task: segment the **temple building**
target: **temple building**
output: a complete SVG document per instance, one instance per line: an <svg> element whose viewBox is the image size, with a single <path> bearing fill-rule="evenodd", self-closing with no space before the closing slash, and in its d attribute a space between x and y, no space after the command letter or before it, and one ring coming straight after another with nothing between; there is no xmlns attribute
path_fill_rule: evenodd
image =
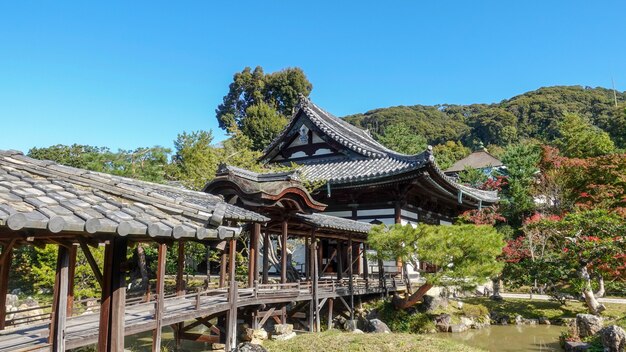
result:
<svg viewBox="0 0 626 352"><path fill-rule="evenodd" d="M237 168L225 166L220 169L216 178L207 184L204 191L224 196L227 202L258 212L272 219L265 228L268 233L280 233L283 219L316 220L321 214L329 216L326 220L334 222L337 217L370 224L413 224L422 223L442 225L451 224L458 215L465 211L494 205L498 200L497 192L479 190L459 184L445 174L437 165L431 147L417 155L406 155L393 151L379 143L365 130L360 129L318 107L307 98L302 97L298 107L287 125L265 150L261 160L265 164L298 165L293 171L259 174ZM342 245L330 239L322 241L320 257L326 263L333 263L328 272L341 272L338 268L347 255L341 251ZM368 269L366 264L362 263L363 254L367 249L365 244L353 249L356 260L354 269L358 274ZM384 264L387 272L399 272L398 266L394 262ZM297 198L303 200L300 206L290 206L283 200ZM383 269L373 265L369 273ZM412 273L420 268L411 268Z"/></svg>
<svg viewBox="0 0 626 352"><path fill-rule="evenodd" d="M503 162L488 152L488 150L481 144L478 149L466 157L456 162L444 171L445 174L455 179L458 178L459 173L469 168L481 170L486 175L490 177L496 173L502 173L506 168Z"/></svg>

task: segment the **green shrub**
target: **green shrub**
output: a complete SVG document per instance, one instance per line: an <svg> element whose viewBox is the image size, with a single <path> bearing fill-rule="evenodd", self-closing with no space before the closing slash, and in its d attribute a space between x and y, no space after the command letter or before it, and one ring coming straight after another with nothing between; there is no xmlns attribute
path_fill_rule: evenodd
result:
<svg viewBox="0 0 626 352"><path fill-rule="evenodd" d="M474 304L464 303L462 309L463 314L466 316L471 318L484 319L485 316L489 315L489 310L484 306L480 304Z"/></svg>

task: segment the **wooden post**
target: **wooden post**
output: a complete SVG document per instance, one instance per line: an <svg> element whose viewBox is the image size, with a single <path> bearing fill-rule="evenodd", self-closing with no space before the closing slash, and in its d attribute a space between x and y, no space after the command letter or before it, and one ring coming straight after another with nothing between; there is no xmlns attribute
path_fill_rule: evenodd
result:
<svg viewBox="0 0 626 352"><path fill-rule="evenodd" d="M254 281L258 280L257 259L259 243L259 239L261 228L261 223L254 223L251 233L250 242L249 256L248 271L248 287L253 287Z"/></svg>
<svg viewBox="0 0 626 352"><path fill-rule="evenodd" d="M4 330L6 325L6 306L5 304L8 291L8 287L9 275L12 262L12 258L13 248L16 242L16 239L12 239L8 244L3 246L3 250L1 255L0 266L0 330Z"/></svg>
<svg viewBox="0 0 626 352"><path fill-rule="evenodd" d="M228 312L226 324L226 338L225 351L229 352L236 348L237 345L236 341L237 323L237 283L235 278L236 268L235 262L236 256L236 239L231 239L229 246L229 299L230 307Z"/></svg>
<svg viewBox="0 0 626 352"><path fill-rule="evenodd" d="M282 223L281 249L281 283L287 283L287 258L288 260L287 251L287 244L288 228L288 224L287 220L283 220Z"/></svg>
<svg viewBox="0 0 626 352"><path fill-rule="evenodd" d="M348 265L349 265L348 269L349 281L350 303L350 313L351 325L354 320L354 303L353 280L353 262L352 258L353 254L353 249L352 234L349 234L348 251Z"/></svg>
<svg viewBox="0 0 626 352"><path fill-rule="evenodd" d="M320 330L320 320L318 312L319 311L318 306L319 302L318 297L318 284L319 276L318 272L319 268L319 264L317 258L318 249L317 251L316 229L311 230L311 247L312 267L311 272L313 279L312 289L313 301L311 305L313 306L313 313L315 329L313 330L319 332Z"/></svg>
<svg viewBox="0 0 626 352"><path fill-rule="evenodd" d="M49 342L51 346L51 351L56 352L65 352L65 332L68 307L68 293L70 254L70 250L64 246L59 245L58 250L55 281L53 297L53 302L51 318Z"/></svg>
<svg viewBox="0 0 626 352"><path fill-rule="evenodd" d="M369 268L368 257L367 253L368 247L367 243L363 242L363 278L365 281L366 289L369 289Z"/></svg>
<svg viewBox="0 0 626 352"><path fill-rule="evenodd" d="M158 250L157 272L156 291L156 304L154 318L156 323L156 327L153 331L153 335L152 352L159 352L161 349L162 319L164 308L164 284L167 253L167 245L164 243L158 243Z"/></svg>
<svg viewBox="0 0 626 352"><path fill-rule="evenodd" d="M330 298L328 300L328 330L331 330L333 325L333 309L334 299Z"/></svg>
<svg viewBox="0 0 626 352"><path fill-rule="evenodd" d="M103 286L100 315L98 345L98 352L123 351L124 345L124 334L125 292L125 275L122 271L121 264L126 261L126 252L128 244L127 238L123 237L113 237L105 247Z"/></svg>
<svg viewBox="0 0 626 352"><path fill-rule="evenodd" d="M77 252L77 246L72 245L69 249L68 276L67 302L66 307L67 305L67 316L71 317L73 313L74 297L74 284L76 264Z"/></svg>
<svg viewBox="0 0 626 352"><path fill-rule="evenodd" d="M227 256L226 249L223 249L221 257L220 272L219 287L222 288L225 286L225 282L227 273Z"/></svg>
<svg viewBox="0 0 626 352"><path fill-rule="evenodd" d="M343 248L344 250L343 242L339 240L337 242L337 279L342 281L344 268L343 261L343 257L344 253Z"/></svg>
<svg viewBox="0 0 626 352"><path fill-rule="evenodd" d="M310 249L309 251L310 245L310 237L305 237L305 280L310 280Z"/></svg>
<svg viewBox="0 0 626 352"><path fill-rule="evenodd" d="M268 283L269 261L269 243L271 239L270 238L269 234L266 229L264 233L263 259L262 277L262 281L263 285Z"/></svg>
<svg viewBox="0 0 626 352"><path fill-rule="evenodd" d="M179 239L178 244L177 262L176 285L176 292L177 296L181 296L185 295L185 283L183 278L185 265L185 242Z"/></svg>

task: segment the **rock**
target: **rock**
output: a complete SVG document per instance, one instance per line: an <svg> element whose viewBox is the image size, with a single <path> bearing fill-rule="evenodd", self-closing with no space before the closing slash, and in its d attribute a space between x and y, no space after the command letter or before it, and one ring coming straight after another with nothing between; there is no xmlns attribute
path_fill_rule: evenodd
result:
<svg viewBox="0 0 626 352"><path fill-rule="evenodd" d="M551 325L551 324L550 320L546 317L541 317L538 319L538 323L542 325Z"/></svg>
<svg viewBox="0 0 626 352"><path fill-rule="evenodd" d="M364 334L364 332L362 330L358 329L356 329L356 328L352 330L352 333L357 334Z"/></svg>
<svg viewBox="0 0 626 352"><path fill-rule="evenodd" d="M387 325L387 324L382 321L378 319L372 319L368 321L367 332L376 333L390 333L391 331Z"/></svg>
<svg viewBox="0 0 626 352"><path fill-rule="evenodd" d="M451 322L451 316L448 314L440 314L439 316L435 317L435 324L438 331L443 332L448 332Z"/></svg>
<svg viewBox="0 0 626 352"><path fill-rule="evenodd" d="M274 325L274 330L272 335L287 335L292 333L293 331L293 324L278 324Z"/></svg>
<svg viewBox="0 0 626 352"><path fill-rule="evenodd" d="M14 306L14 307L18 305L19 298L18 297L16 294L7 294L6 296L6 300L5 304L8 306Z"/></svg>
<svg viewBox="0 0 626 352"><path fill-rule="evenodd" d="M293 332L291 332L287 334L276 335L272 334L271 339L274 340L282 341L291 339L295 337L296 335L296 333L292 331ZM282 325L282 324L278 324L278 325ZM288 325L286 324L284 324L284 325Z"/></svg>
<svg viewBox="0 0 626 352"><path fill-rule="evenodd" d="M252 329L246 326L245 326L241 328L240 336L240 340L244 342L249 342L253 340L254 336L254 329Z"/></svg>
<svg viewBox="0 0 626 352"><path fill-rule="evenodd" d="M614 325L610 325L600 330L601 339L605 352L624 352L626 347L626 332L621 327Z"/></svg>
<svg viewBox="0 0 626 352"><path fill-rule="evenodd" d="M602 322L602 318L594 315L588 314L577 314L576 319L576 323L578 334L582 338L594 335L601 330L603 326Z"/></svg>
<svg viewBox="0 0 626 352"><path fill-rule="evenodd" d="M462 301L457 301L457 307L458 309L462 309L464 304Z"/></svg>
<svg viewBox="0 0 626 352"><path fill-rule="evenodd" d="M432 296L430 295L425 295L422 300L422 302L419 306L419 311L426 313L431 313L440 307L447 307L447 301L445 298Z"/></svg>
<svg viewBox="0 0 626 352"><path fill-rule="evenodd" d="M255 339L261 341L266 340L268 339L268 335L267 331L262 328L258 329L253 330L253 344Z"/></svg>
<svg viewBox="0 0 626 352"><path fill-rule="evenodd" d="M38 301L29 296L29 297L26 298L22 303L29 307L34 307L39 306Z"/></svg>
<svg viewBox="0 0 626 352"><path fill-rule="evenodd" d="M450 325L449 330L449 332L456 333L463 332L468 330L468 326L464 324L460 323L462 324L456 324Z"/></svg>
<svg viewBox="0 0 626 352"><path fill-rule="evenodd" d="M215 343L211 344L211 350L214 351L223 351L225 348L225 344L219 343Z"/></svg>
<svg viewBox="0 0 626 352"><path fill-rule="evenodd" d="M524 324L524 318L520 315L516 315L515 319L515 323L516 325L520 325Z"/></svg>
<svg viewBox="0 0 626 352"><path fill-rule="evenodd" d="M589 344L584 342L566 341L564 345L565 352L579 352L586 351L592 346Z"/></svg>
<svg viewBox="0 0 626 352"><path fill-rule="evenodd" d="M238 352L267 352L267 351L263 346L256 344L254 344L247 342L240 344L237 349Z"/></svg>
<svg viewBox="0 0 626 352"><path fill-rule="evenodd" d="M469 327L473 326L475 323L474 319L465 316L461 316L460 318L461 324L463 324Z"/></svg>
<svg viewBox="0 0 626 352"><path fill-rule="evenodd" d="M345 324L344 326L346 331L353 331L357 329L358 329L358 321L356 320L346 320Z"/></svg>

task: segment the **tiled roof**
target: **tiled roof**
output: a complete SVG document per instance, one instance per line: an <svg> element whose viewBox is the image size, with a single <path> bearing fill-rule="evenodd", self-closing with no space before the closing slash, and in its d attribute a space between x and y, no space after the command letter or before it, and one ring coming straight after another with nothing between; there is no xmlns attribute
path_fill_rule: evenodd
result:
<svg viewBox="0 0 626 352"><path fill-rule="evenodd" d="M316 181L321 180L336 184L364 181L375 179L402 173L422 167L428 159L425 155L422 157L417 157L413 160L401 160L390 157L370 159L353 160L333 161L325 163L309 164L305 164L299 169L307 180Z"/></svg>
<svg viewBox="0 0 626 352"><path fill-rule="evenodd" d="M148 235L154 237L188 237L201 239L226 235L229 229L221 226L223 219L232 220L264 222L270 220L258 214L223 202L221 198L201 192L64 166L50 161L35 160L15 151L0 151L0 227L6 226L13 230L28 229L43 229L54 233L64 231L91 233L111 233L121 235Z"/></svg>
<svg viewBox="0 0 626 352"><path fill-rule="evenodd" d="M489 153L485 150L481 150L472 153L468 156L454 163L452 166L445 170L446 173L457 172L463 171L467 167L478 169L503 166L503 163L498 159Z"/></svg>
<svg viewBox="0 0 626 352"><path fill-rule="evenodd" d="M295 216L312 225L320 228L352 232L366 234L372 229L372 224L337 217L318 213L312 214L298 214Z"/></svg>

